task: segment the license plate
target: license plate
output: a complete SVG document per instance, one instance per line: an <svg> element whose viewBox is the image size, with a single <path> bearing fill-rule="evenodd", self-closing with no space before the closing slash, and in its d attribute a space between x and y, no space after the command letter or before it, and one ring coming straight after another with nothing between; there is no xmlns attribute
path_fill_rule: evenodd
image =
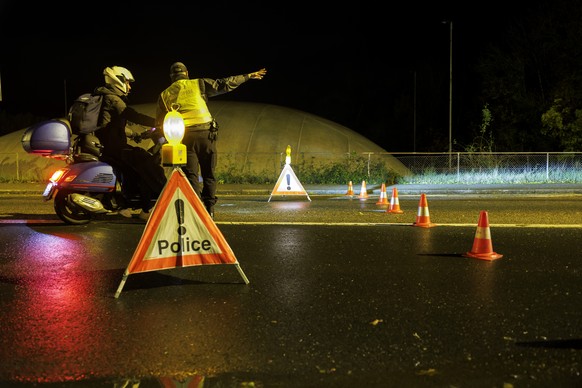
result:
<svg viewBox="0 0 582 388"><path fill-rule="evenodd" d="M42 195L44 199L48 201L49 200L51 199L54 192L55 185L51 182L49 182L45 188L45 189Z"/></svg>

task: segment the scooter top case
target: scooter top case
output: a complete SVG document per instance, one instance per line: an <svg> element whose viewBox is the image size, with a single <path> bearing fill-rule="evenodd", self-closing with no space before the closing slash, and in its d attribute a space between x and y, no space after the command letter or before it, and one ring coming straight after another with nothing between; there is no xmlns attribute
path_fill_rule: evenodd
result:
<svg viewBox="0 0 582 388"><path fill-rule="evenodd" d="M52 157L65 156L71 154L71 130L69 122L65 119L51 119L53 120L44 121L29 127L25 131L21 139L22 147L27 153L36 154L47 157Z"/></svg>

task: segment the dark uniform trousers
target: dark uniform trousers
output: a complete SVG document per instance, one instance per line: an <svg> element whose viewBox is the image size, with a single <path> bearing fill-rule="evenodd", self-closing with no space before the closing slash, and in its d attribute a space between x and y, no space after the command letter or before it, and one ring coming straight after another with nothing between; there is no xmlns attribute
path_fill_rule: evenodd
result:
<svg viewBox="0 0 582 388"><path fill-rule="evenodd" d="M208 212L213 216L214 206L217 201L216 193L217 185L215 174L215 170L217 162L217 150L215 136L211 136L210 128L210 124L205 124L194 127L186 127L185 134L182 143L186 146L187 152L187 158L186 165L182 169L194 190L205 206ZM202 186L199 181L199 172L202 179Z"/></svg>

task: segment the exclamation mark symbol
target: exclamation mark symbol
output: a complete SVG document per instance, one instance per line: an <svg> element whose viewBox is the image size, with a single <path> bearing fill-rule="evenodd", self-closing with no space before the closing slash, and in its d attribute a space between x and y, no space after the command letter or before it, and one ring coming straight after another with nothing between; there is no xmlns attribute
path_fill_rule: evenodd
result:
<svg viewBox="0 0 582 388"><path fill-rule="evenodd" d="M186 233L186 229L184 225L183 226L184 220L184 201L178 198L175 202L175 208L178 222L179 226L178 227L177 232L179 235L183 235Z"/></svg>
<svg viewBox="0 0 582 388"><path fill-rule="evenodd" d="M290 174L286 174L287 186L287 190L291 190L290 181Z"/></svg>

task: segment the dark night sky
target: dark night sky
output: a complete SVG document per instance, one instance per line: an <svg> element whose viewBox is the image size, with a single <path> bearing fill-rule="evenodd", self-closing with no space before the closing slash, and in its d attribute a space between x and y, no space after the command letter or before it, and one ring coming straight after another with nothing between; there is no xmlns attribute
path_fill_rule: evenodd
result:
<svg viewBox="0 0 582 388"><path fill-rule="evenodd" d="M416 68L427 65L448 78L449 30L442 20L453 20L454 72L458 78L457 89L470 82L463 77L479 50L487 41L498 39L504 25L515 15L506 8L501 13L493 2L477 8L474 4L456 7L446 2L428 6L384 4L380 7L362 6L319 5L314 9L306 2L244 2L226 5L220 1L183 5L173 2L152 7L140 2L95 2L94 11L74 11L68 5L46 2L33 6L23 1L0 1L0 17L2 97L1 108L14 113L30 112L36 115L54 117L63 115L67 105L77 95L103 84L102 69L107 66L120 65L131 70L136 79L129 100L130 104L155 102L158 93L168 85L168 68L175 60L186 63L191 75L215 78L250 72L266 66L268 73L264 80L249 82L233 92L217 98L229 100L262 102L296 108L319 115L367 134L355 127L344 106L332 102L342 93L361 94L369 109L384 110L390 93L402 93L391 89L389 79L411 77ZM442 111L445 127L448 112Z"/></svg>

